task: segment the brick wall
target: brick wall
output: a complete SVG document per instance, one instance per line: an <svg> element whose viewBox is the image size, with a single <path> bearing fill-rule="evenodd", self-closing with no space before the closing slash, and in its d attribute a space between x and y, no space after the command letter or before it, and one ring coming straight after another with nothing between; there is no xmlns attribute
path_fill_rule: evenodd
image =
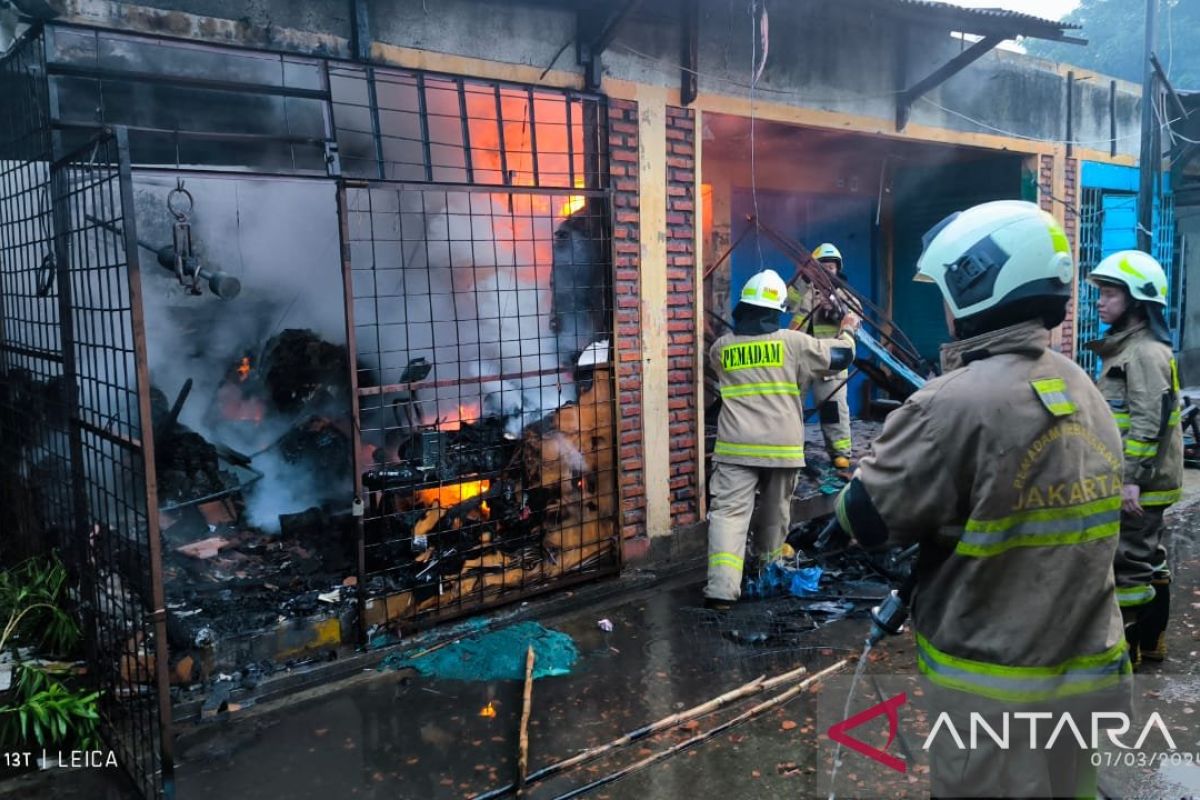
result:
<svg viewBox="0 0 1200 800"><path fill-rule="evenodd" d="M1071 246L1072 253L1078 265L1078 236L1079 232L1078 219L1080 199L1079 194L1079 159L1069 158L1066 161L1064 180L1064 199L1066 206L1064 218L1064 229ZM1061 352L1071 358L1075 358L1075 315L1077 298L1073 297L1068 306L1067 316L1063 324Z"/></svg>
<svg viewBox="0 0 1200 800"><path fill-rule="evenodd" d="M1054 160L1052 155L1041 155L1039 159L1038 179L1039 197L1039 204L1042 209L1052 214L1054 210L1053 206L1054 202L1052 198L1053 192Z"/></svg>
<svg viewBox="0 0 1200 800"><path fill-rule="evenodd" d="M668 358L669 380L668 397L670 448L671 523L673 528L694 524L698 521L697 444L698 400L696 394L696 338L694 150L695 116L693 109L668 106L666 122L667 152L667 256Z"/></svg>
<svg viewBox="0 0 1200 800"><path fill-rule="evenodd" d="M646 504L642 430L642 350L641 321L638 164L639 156L637 102L609 100L609 154L613 193L613 241L614 283L616 299L616 350L619 417L619 458L622 504L619 522L623 539L646 535Z"/></svg>
<svg viewBox="0 0 1200 800"><path fill-rule="evenodd" d="M1071 246L1073 257L1077 252L1078 222L1078 159L1066 159L1064 182L1064 197L1058 199L1066 202L1063 216L1063 227ZM1054 181L1054 156L1042 155L1039 159L1038 181L1039 187L1039 204L1041 208L1055 216ZM1067 315L1060 329L1060 352L1074 359L1075 351L1075 298L1068 303Z"/></svg>

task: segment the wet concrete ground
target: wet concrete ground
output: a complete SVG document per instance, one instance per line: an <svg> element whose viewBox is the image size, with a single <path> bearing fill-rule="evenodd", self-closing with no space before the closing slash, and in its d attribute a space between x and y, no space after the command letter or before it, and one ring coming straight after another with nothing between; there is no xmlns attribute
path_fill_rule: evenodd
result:
<svg viewBox="0 0 1200 800"><path fill-rule="evenodd" d="M515 773L521 682L448 682L400 671L370 672L338 685L323 687L280 703L251 707L224 720L185 731L177 742L176 796L182 800L205 798L315 800L338 798L461 798L510 782ZM581 657L573 674L536 681L530 730L531 771L720 694L760 675L776 675L803 663L813 672L858 649L868 625L861 614L807 633L799 630L822 614L807 615L788 605L790 624L764 624L771 602L745 605L726 620L698 609L698 576L691 574L642 593L539 621L574 638ZM817 758L816 696L805 693L789 704L681 754L584 795L595 798L790 798L818 796L818 778L828 774L828 762ZM1167 721L1178 736L1180 749L1199 753L1200 653L1200 473L1188 471L1188 499L1173 512L1176 576L1169 662L1143 674L1172 676ZM750 706L748 701L687 727L648 738L589 765L530 787L526 797L549 800L706 729ZM1200 795L1200 764L1102 769L1101 786L1112 797L1183 797ZM6 787L12 797L113 798L129 796L103 773L78 770ZM848 757L839 781L839 796L922 797L919 773L871 783ZM867 667L869 676L913 672L912 639L898 636L878 648ZM757 631L782 632L781 638L751 645ZM597 627L600 618L614 623L610 634ZM495 716L480 715L490 704Z"/></svg>

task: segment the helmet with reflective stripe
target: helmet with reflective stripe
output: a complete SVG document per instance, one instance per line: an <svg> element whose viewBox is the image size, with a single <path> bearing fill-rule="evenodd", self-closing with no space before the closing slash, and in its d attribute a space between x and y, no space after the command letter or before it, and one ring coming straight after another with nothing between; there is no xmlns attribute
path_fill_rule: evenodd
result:
<svg viewBox="0 0 1200 800"><path fill-rule="evenodd" d="M740 302L755 306L781 311L785 308L788 294L786 284L776 271L767 269L754 274L746 283L741 291Z"/></svg>
<svg viewBox="0 0 1200 800"><path fill-rule="evenodd" d="M1113 254L1103 259L1088 276L1089 281L1097 285L1105 284L1123 286L1127 288L1133 300L1165 306L1167 301L1168 284L1165 272L1157 260L1145 252L1134 250L1125 250Z"/></svg>
<svg viewBox="0 0 1200 800"><path fill-rule="evenodd" d="M812 251L812 258L820 263L825 261L836 262L840 271L843 263L843 259L841 254L837 247L831 243L822 243L817 248Z"/></svg>
<svg viewBox="0 0 1200 800"><path fill-rule="evenodd" d="M1071 297L1074 271L1070 245L1065 234L1053 217L1032 203L1021 201L996 201L982 204L951 215L925 234L915 280L936 283L956 320L961 320L1037 298L1067 298Z"/></svg>

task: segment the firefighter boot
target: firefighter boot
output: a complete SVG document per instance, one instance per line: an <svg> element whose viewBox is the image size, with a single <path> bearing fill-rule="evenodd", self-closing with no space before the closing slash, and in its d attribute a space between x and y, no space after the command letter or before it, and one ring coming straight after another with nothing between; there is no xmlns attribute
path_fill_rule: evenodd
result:
<svg viewBox="0 0 1200 800"><path fill-rule="evenodd" d="M1138 623L1138 644L1141 657L1148 661L1161 662L1167 658L1166 638L1165 634L1170 612L1170 598L1169 589L1171 581L1170 574L1157 573L1151 583L1156 591L1154 599L1141 611Z"/></svg>

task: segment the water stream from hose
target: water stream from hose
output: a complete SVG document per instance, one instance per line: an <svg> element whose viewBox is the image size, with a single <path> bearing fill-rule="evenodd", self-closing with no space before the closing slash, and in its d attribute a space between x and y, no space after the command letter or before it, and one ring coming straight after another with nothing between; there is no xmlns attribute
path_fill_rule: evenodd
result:
<svg viewBox="0 0 1200 800"><path fill-rule="evenodd" d="M842 719L849 718L852 701L858 684L867 662L868 655L872 648L872 643L868 640L865 644L854 673L847 697L842 717ZM842 745L840 741L836 746L832 765L828 800L835 800L837 775L841 762Z"/></svg>

